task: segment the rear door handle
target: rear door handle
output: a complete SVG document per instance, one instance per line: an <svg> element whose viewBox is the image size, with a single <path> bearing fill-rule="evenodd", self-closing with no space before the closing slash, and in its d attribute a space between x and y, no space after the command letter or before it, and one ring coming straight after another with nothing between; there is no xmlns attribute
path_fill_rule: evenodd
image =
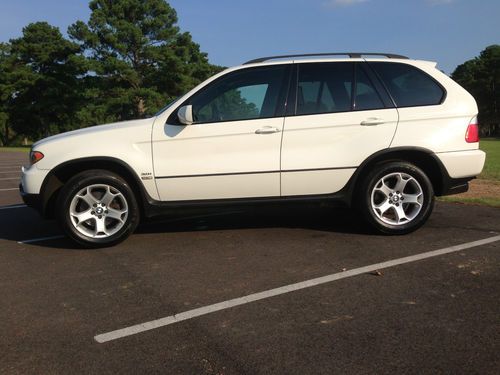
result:
<svg viewBox="0 0 500 375"><path fill-rule="evenodd" d="M374 126L382 124L386 123L385 122L383 119L377 118L368 118L360 123L360 125L367 126Z"/></svg>
<svg viewBox="0 0 500 375"><path fill-rule="evenodd" d="M256 130L255 133L258 134L270 134L280 132L280 131L278 128L269 126L263 126L265 127Z"/></svg>

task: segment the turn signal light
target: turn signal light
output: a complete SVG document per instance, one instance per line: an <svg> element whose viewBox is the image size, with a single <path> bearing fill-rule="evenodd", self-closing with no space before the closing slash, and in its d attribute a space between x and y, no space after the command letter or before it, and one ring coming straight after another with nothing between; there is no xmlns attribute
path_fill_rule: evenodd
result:
<svg viewBox="0 0 500 375"><path fill-rule="evenodd" d="M465 136L465 139L467 143L474 143L479 142L479 128L477 118L474 118L468 126L467 129Z"/></svg>
<svg viewBox="0 0 500 375"><path fill-rule="evenodd" d="M43 159L44 155L44 154L38 151L31 151L30 154L30 161L31 165L32 165L36 163L42 159Z"/></svg>

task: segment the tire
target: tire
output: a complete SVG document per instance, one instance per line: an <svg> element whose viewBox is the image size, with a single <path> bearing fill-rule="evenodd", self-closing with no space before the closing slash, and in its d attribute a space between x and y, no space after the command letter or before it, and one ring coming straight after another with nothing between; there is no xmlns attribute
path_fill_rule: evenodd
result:
<svg viewBox="0 0 500 375"><path fill-rule="evenodd" d="M400 162L390 162L379 164L363 179L357 197L358 207L365 221L373 228L382 233L394 235L409 233L421 227L427 220L431 214L434 206L434 190L431 182L425 173L415 165L402 161Z"/></svg>
<svg viewBox="0 0 500 375"><path fill-rule="evenodd" d="M64 231L73 241L84 247L93 248L113 246L125 240L136 228L140 219L140 213L136 198L128 183L121 177L111 172L104 170L89 170L72 177L63 187L58 196L56 211L57 220Z"/></svg>

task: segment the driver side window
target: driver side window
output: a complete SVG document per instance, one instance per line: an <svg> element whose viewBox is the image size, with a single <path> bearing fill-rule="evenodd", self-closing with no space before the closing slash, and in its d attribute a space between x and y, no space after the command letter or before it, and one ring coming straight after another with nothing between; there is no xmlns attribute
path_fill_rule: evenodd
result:
<svg viewBox="0 0 500 375"><path fill-rule="evenodd" d="M288 77L287 72L287 66L279 65L240 70L229 74L214 82L194 95L189 101L193 108L194 123L198 124L274 117L283 115L283 106L284 98L283 87L288 86L283 84Z"/></svg>

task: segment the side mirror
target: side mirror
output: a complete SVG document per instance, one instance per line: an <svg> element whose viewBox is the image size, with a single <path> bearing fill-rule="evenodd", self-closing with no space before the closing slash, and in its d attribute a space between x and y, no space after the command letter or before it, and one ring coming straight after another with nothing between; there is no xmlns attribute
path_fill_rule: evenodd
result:
<svg viewBox="0 0 500 375"><path fill-rule="evenodd" d="M181 124L185 125L189 125L193 124L193 116L192 105L186 105L188 106L183 106L178 110L177 115L179 120Z"/></svg>

